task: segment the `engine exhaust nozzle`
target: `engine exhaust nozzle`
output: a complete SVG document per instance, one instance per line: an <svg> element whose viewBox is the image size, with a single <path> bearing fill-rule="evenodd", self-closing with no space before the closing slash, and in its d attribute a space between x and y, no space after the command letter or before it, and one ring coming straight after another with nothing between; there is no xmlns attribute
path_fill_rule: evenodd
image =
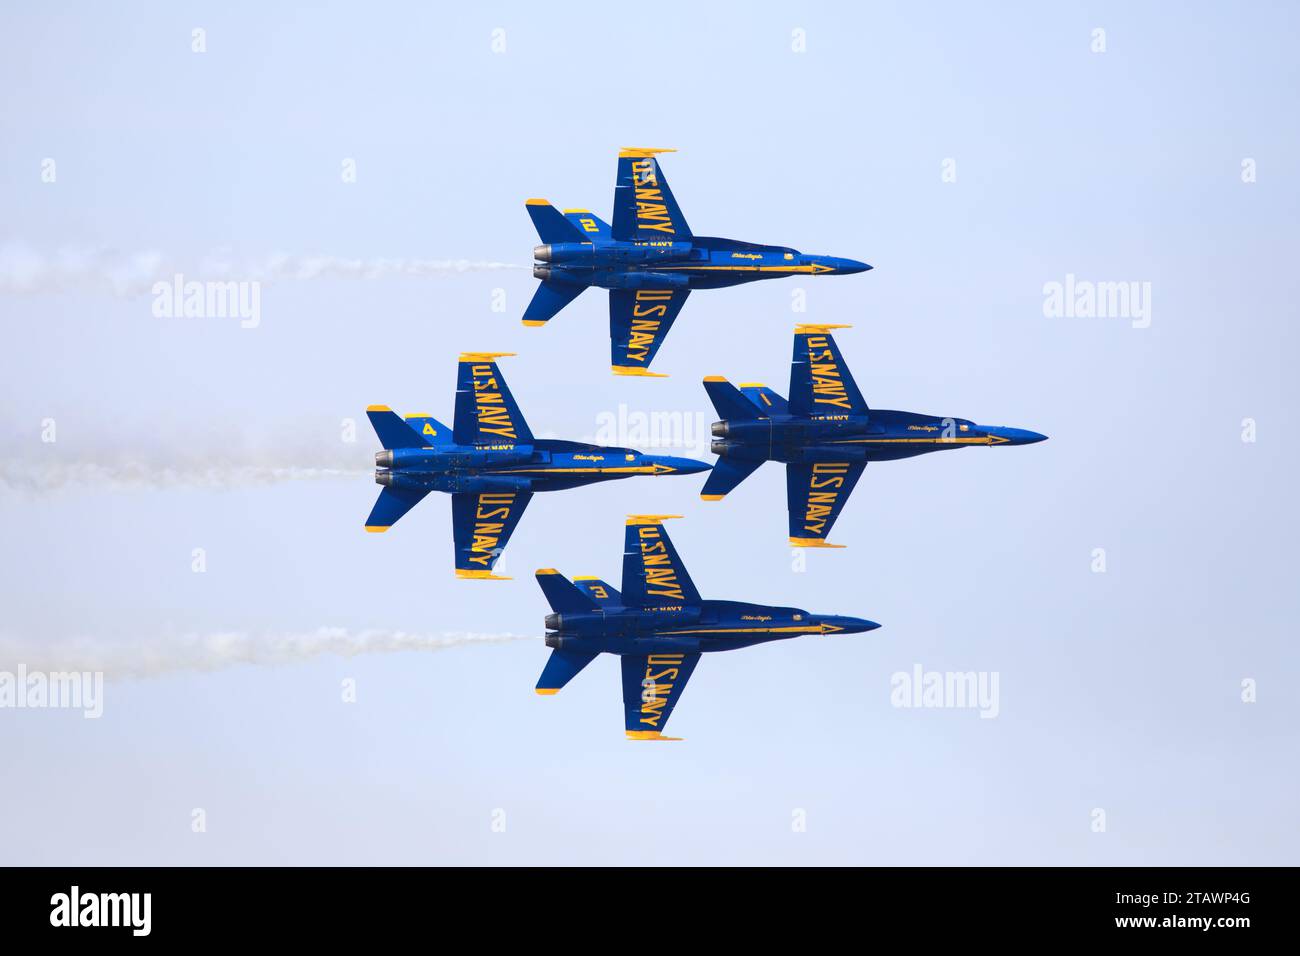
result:
<svg viewBox="0 0 1300 956"><path fill-rule="evenodd" d="M552 257L552 248L550 244L539 245L534 247L533 254L534 258L541 262L550 262Z"/></svg>
<svg viewBox="0 0 1300 956"><path fill-rule="evenodd" d="M728 422L724 421L720 421L712 423L711 428L711 436L718 438L723 438L727 437L729 431Z"/></svg>
<svg viewBox="0 0 1300 956"><path fill-rule="evenodd" d="M385 470L377 470L375 474L375 479L376 483L386 487L391 486L392 482L392 472Z"/></svg>
<svg viewBox="0 0 1300 956"><path fill-rule="evenodd" d="M375 461L376 467L383 468L391 468L394 460L393 452L389 448L375 453Z"/></svg>
<svg viewBox="0 0 1300 956"><path fill-rule="evenodd" d="M551 277L551 267L548 265L538 264L534 264L533 269L533 277L540 280L545 281Z"/></svg>

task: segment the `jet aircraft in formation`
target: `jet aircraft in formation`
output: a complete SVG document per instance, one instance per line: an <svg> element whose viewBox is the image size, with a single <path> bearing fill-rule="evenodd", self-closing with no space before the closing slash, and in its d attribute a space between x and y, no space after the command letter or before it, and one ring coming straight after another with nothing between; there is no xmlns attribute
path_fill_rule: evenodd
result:
<svg viewBox="0 0 1300 956"><path fill-rule="evenodd" d="M1024 429L976 424L966 419L868 407L830 332L848 325L798 325L795 329L788 400L762 383L742 383L738 389L721 376L707 376L703 383L721 419L712 425L712 451L719 456L700 495L705 501L719 501L767 460L786 464L789 544L802 547L839 547L826 539L868 463L895 460L954 448L1015 446L1044 441L1045 435Z"/></svg>
<svg viewBox="0 0 1300 956"><path fill-rule="evenodd" d="M664 528L663 521L676 515L632 515L626 520L621 592L597 577L575 577L571 582L554 569L540 569L535 576L554 613L545 617L546 645L553 649L535 689L538 694L555 694L602 652L620 657L626 736L638 740L673 740L662 733L703 653L733 650L807 634L841 635L872 630L880 625L862 618L810 613L800 608L701 598Z"/></svg>
<svg viewBox="0 0 1300 956"><path fill-rule="evenodd" d="M842 275L868 271L872 266L852 259L802 253L793 248L696 235L689 228L655 156L672 150L629 147L619 152L612 226L585 209L558 210L544 199L528 199L525 204L542 244L535 247L533 275L541 281L522 319L525 325L542 326L590 286L608 289L612 372L623 375L658 375L648 370L691 290L723 288L753 281L799 275Z"/></svg>
<svg viewBox="0 0 1300 956"><path fill-rule="evenodd" d="M400 417L385 405L370 405L366 412L384 449L375 455L375 481L383 487L366 523L366 531L385 532L432 490L451 494L456 575L463 578L503 579L492 570L534 493L561 490L603 481L639 476L682 475L708 470L708 464L681 457L650 455L629 448L601 446L571 441L534 438L495 361L511 353L464 353L459 357L453 426L449 428L425 413Z"/></svg>
<svg viewBox="0 0 1300 956"><path fill-rule="evenodd" d="M617 374L655 376L648 369L691 291L790 275L851 274L872 268L856 260L799 253L796 249L700 236L690 230L655 157L666 150L635 148L619 152L612 227L583 208L559 211L542 199L528 199L526 207L543 243L534 249L534 274L541 282L523 317L525 325L542 326L590 285L610 290L611 366ZM690 474L710 470L702 461L533 436L495 362L509 352L460 355L453 428L423 413L400 418L385 405L366 410L384 449L376 454L376 480L383 488L365 525L368 531L384 532L431 491L451 493L456 575L497 580L493 567L533 494L637 475ZM535 691L554 695L602 652L621 659L625 731L632 740L668 740L663 731L703 653L731 650L806 634L837 635L873 630L880 625L862 618L810 613L799 608L701 598L663 527L665 515L631 515L626 522L621 592L595 576L567 579L550 567L535 573L553 612L545 617L546 645L552 649ZM720 501L766 460L785 463L790 545L834 548L826 539L867 464L962 447L1023 445L1045 440L1038 432L910 412L869 409L830 332L845 325L798 325L795 332L788 400L759 382L734 386L718 375L703 380L721 420L712 425L714 463L700 497Z"/></svg>

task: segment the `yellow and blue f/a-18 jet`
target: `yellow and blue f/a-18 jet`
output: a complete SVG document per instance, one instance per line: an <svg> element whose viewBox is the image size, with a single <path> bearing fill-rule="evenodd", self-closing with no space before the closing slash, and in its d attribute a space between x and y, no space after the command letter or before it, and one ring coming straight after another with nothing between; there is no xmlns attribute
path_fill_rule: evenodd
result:
<svg viewBox="0 0 1300 956"><path fill-rule="evenodd" d="M692 289L720 288L758 280L795 275L853 274L872 267L856 260L801 253L791 248L693 235L654 157L665 149L629 148L619 152L612 227L584 208L559 211L543 199L528 199L525 205L543 244L534 248L534 276L542 281L522 318L525 325L542 326L589 286L609 289L612 372L625 375L657 375L647 370Z"/></svg>
<svg viewBox="0 0 1300 956"><path fill-rule="evenodd" d="M545 618L546 645L553 649L536 687L537 694L555 694L602 652L620 655L626 737L641 740L673 740L662 733L703 653L732 650L806 634L845 634L873 630L880 625L861 618L816 614L797 608L701 599L663 527L663 521L673 515L632 515L626 523L621 594L603 580L581 576L569 581L553 568L536 571L538 581L554 612Z"/></svg>
<svg viewBox="0 0 1300 956"><path fill-rule="evenodd" d="M738 389L719 376L707 376L703 383L722 421L712 424L712 449L719 457L702 491L703 500L720 500L767 460L787 463L789 541L792 546L836 547L825 540L868 462L893 460L961 447L1023 445L1046 440L1041 433L1015 428L977 425L970 420L868 408L829 330L850 327L843 325L798 325L795 332L788 401L762 383L742 383Z"/></svg>
<svg viewBox="0 0 1300 956"><path fill-rule="evenodd" d="M708 464L685 458L649 455L629 449L534 437L494 360L513 353L462 353L459 358L454 424L450 429L425 413L401 418L387 406L370 405L366 412L385 450L376 453L376 482L384 486L366 522L366 531L385 532L431 491L451 493L456 573L458 577L503 580L491 572L534 492L553 491L638 475L680 475L708 470Z"/></svg>

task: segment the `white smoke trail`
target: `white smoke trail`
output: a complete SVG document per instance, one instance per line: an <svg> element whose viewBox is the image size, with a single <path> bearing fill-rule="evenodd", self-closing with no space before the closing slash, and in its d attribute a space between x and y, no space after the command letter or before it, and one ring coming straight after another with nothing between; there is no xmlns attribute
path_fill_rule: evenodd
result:
<svg viewBox="0 0 1300 956"><path fill-rule="evenodd" d="M67 247L52 254L41 254L22 242L0 245L0 293L107 292L122 298L149 294L156 282L171 282L178 273L188 281L304 281L322 278L371 280L392 277L425 278L488 271L517 270L530 268L519 264L469 259L357 258L330 256L292 256L278 252L260 259L239 261L223 256L207 256L196 262L184 263L155 251L124 253L116 250Z"/></svg>
<svg viewBox="0 0 1300 956"><path fill-rule="evenodd" d="M227 462L200 462L169 464L132 460L103 461L71 460L40 462L30 460L0 459L0 489L31 495L39 495L77 486L88 486L116 491L192 488L219 490L267 485L285 482L370 478L374 468L314 467Z"/></svg>
<svg viewBox="0 0 1300 956"><path fill-rule="evenodd" d="M120 491L163 490L186 488L217 490L243 488L290 482L368 479L373 475L373 448L363 440L347 441L323 420L296 428L265 426L244 433L203 426L201 440L195 440L193 423L164 422L152 435L105 433L79 435L76 444L61 441L41 442L33 432L0 434L0 494L11 492L34 496L80 487Z"/></svg>
<svg viewBox="0 0 1300 956"><path fill-rule="evenodd" d="M381 629L353 630L323 626L313 631L269 633L233 631L116 640L89 637L54 641L44 641L0 636L0 671L15 671L21 665L29 671L60 672L101 672L110 679L157 677L179 672L207 672L239 665L287 665L327 655L351 657L363 654L419 651L430 652L465 646L535 639L525 635L454 631L426 634Z"/></svg>

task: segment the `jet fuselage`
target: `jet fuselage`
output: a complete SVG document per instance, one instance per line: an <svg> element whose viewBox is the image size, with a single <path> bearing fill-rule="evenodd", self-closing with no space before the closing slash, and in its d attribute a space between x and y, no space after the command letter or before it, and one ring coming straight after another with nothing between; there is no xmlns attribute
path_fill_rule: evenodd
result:
<svg viewBox="0 0 1300 956"><path fill-rule="evenodd" d="M644 608L604 607L590 611L554 613L546 616L546 645L553 648L630 655L727 651L808 634L853 633L876 629L877 623L858 618L815 614L796 608L707 599L697 605L686 604Z"/></svg>
<svg viewBox="0 0 1300 956"><path fill-rule="evenodd" d="M696 236L687 241L637 241L595 240L590 242L554 243L534 247L534 277L541 280L612 289L702 289L721 288L753 281L797 275L851 274L869 270L871 266L855 260L822 255L803 254L793 248L761 245L734 240Z"/></svg>
<svg viewBox="0 0 1300 956"><path fill-rule="evenodd" d="M1045 436L1026 430L996 426L980 426L969 420L874 408L868 416L846 414L805 417L777 414L762 419L716 422L712 427L712 451L719 456L743 460L794 463L837 461L868 462L902 459L937 451L970 446L1017 445L1041 441Z"/></svg>
<svg viewBox="0 0 1300 956"><path fill-rule="evenodd" d="M542 197L524 202L541 244L534 247L533 274L540 282L521 318L524 326L542 327L590 287L608 290L611 372L621 375L658 376L649 369L691 292L780 277L860 273L872 267L854 259L800 253L797 249L694 234L688 224L655 158L663 149L635 147L620 149L611 225L586 208L557 209Z"/></svg>
<svg viewBox="0 0 1300 956"><path fill-rule="evenodd" d="M645 454L628 448L608 447L537 438L531 444L473 445L444 445L428 448L398 448L376 452L376 481L383 486L427 491L484 493L562 490L596 482L642 475L687 474L708 470L706 464L689 459Z"/></svg>

